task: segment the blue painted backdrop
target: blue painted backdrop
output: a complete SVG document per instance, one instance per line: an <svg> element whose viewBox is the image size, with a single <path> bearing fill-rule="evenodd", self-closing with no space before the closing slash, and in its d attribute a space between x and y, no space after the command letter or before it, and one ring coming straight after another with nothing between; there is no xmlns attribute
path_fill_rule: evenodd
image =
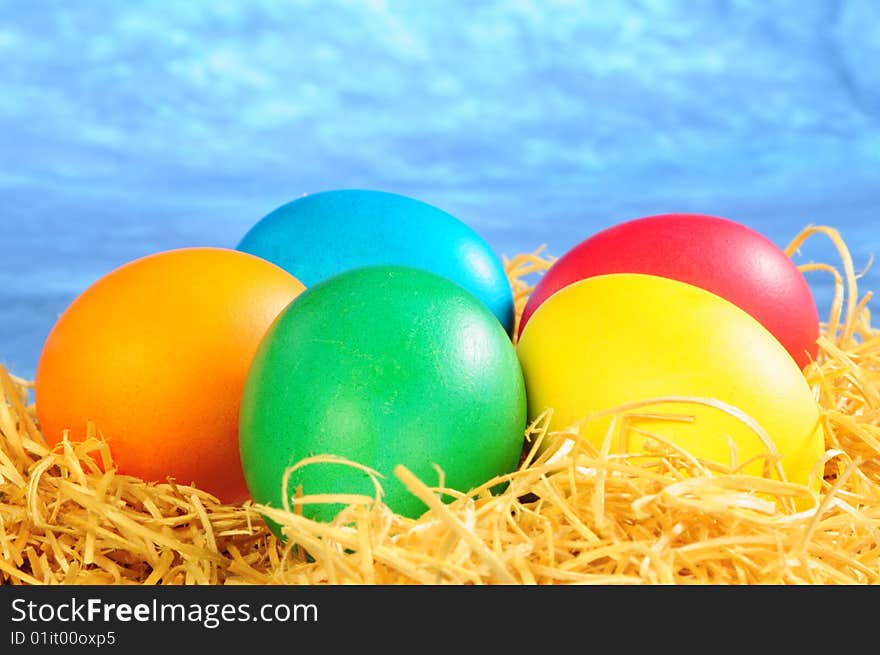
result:
<svg viewBox="0 0 880 655"><path fill-rule="evenodd" d="M126 261L158 250L189 245L233 245L266 212L302 194L331 188L360 187L400 192L436 204L471 224L503 255L531 250L543 243L556 255L600 228L637 216L672 211L713 213L747 223L783 246L809 222L839 228L861 269L880 246L880 4L871 0L776 2L449 0L150 2L0 2L0 360L21 376L32 377L43 340L62 309L91 282ZM796 261L840 261L822 239L810 241ZM829 276L810 275L822 311L830 298ZM863 290L880 287L875 269L862 280Z"/></svg>

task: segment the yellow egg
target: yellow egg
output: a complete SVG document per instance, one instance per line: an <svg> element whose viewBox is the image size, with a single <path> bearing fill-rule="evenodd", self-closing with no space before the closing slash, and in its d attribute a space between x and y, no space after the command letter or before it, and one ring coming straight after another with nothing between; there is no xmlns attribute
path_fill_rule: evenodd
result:
<svg viewBox="0 0 880 655"><path fill-rule="evenodd" d="M516 345L526 384L530 420L551 408L550 432L576 429L599 449L607 437L611 452L646 452L647 440L655 436L703 461L741 472L761 474L770 456L787 480L819 487L822 468L816 466L825 449L818 405L800 369L779 341L751 315L723 298L695 286L667 278L641 274L609 274L582 280L558 291L536 310Z"/></svg>

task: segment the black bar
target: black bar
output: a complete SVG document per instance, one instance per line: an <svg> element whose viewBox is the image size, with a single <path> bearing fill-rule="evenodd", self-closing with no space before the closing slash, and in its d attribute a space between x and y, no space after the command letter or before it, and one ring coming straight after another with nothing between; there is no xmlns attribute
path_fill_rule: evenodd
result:
<svg viewBox="0 0 880 655"><path fill-rule="evenodd" d="M346 644L385 651L389 642L404 646L414 634L432 646L473 647L478 641L497 648L507 643L518 651L530 643L547 648L557 639L574 640L588 650L602 650L596 641L611 640L631 647L636 640L663 651L678 641L702 638L728 645L752 635L757 645L776 639L789 646L800 636L810 636L809 644L816 646L815 626L832 626L836 613L841 624L855 625L878 603L876 592L855 588L608 586L483 587L469 586L238 586L142 587L134 586L22 587L0 586L0 601L3 630L0 634L0 653L78 649L106 652L137 647L139 653L154 648L158 653L187 652L182 645L194 644L198 650L220 646L226 654L245 647L250 655L277 653L279 644L323 643L334 646L329 653Z"/></svg>

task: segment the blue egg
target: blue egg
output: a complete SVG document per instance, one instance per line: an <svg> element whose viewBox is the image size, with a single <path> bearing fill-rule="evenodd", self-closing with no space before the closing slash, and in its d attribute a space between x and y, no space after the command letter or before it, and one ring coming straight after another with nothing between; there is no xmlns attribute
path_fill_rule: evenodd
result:
<svg viewBox="0 0 880 655"><path fill-rule="evenodd" d="M368 265L403 265L430 271L455 281L487 305L510 335L514 320L514 303L512 290L501 259L474 230L450 214L422 201L396 194L371 190L342 189L310 194L281 206L264 217L251 228L238 245L237 249L269 260L292 274L308 287L344 271Z"/></svg>

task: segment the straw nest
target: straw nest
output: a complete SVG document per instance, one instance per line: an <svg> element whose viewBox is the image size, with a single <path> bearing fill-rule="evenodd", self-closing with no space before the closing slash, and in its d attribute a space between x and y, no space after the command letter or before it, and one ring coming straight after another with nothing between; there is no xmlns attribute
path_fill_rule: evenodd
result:
<svg viewBox="0 0 880 655"><path fill-rule="evenodd" d="M819 493L790 482L710 469L683 452L662 449L639 458L610 454L579 441L574 448L526 451L503 494L489 494L498 478L466 494L445 490L456 498L446 505L437 500L441 489L430 488L401 466L394 474L431 508L417 520L396 516L376 498L346 497L347 507L333 524L304 519L296 503L290 512L245 504L226 506L202 490L169 482L153 484L114 472L107 444L95 437L49 449L40 432L32 399L32 384L0 370L0 584L568 584L873 584L880 581L880 331L870 326L869 293L859 298L852 258L837 231L827 227L807 227L786 248L790 257L812 236L831 239L840 255L839 265L805 264L802 271L823 271L833 277L836 291L828 318L822 324L819 359L804 371L819 404L826 431L824 482ZM554 261L541 251L504 259L520 312L536 278ZM545 415L529 426L529 443L563 442L547 432ZM266 528L261 512L282 525L290 538L283 544Z"/></svg>

